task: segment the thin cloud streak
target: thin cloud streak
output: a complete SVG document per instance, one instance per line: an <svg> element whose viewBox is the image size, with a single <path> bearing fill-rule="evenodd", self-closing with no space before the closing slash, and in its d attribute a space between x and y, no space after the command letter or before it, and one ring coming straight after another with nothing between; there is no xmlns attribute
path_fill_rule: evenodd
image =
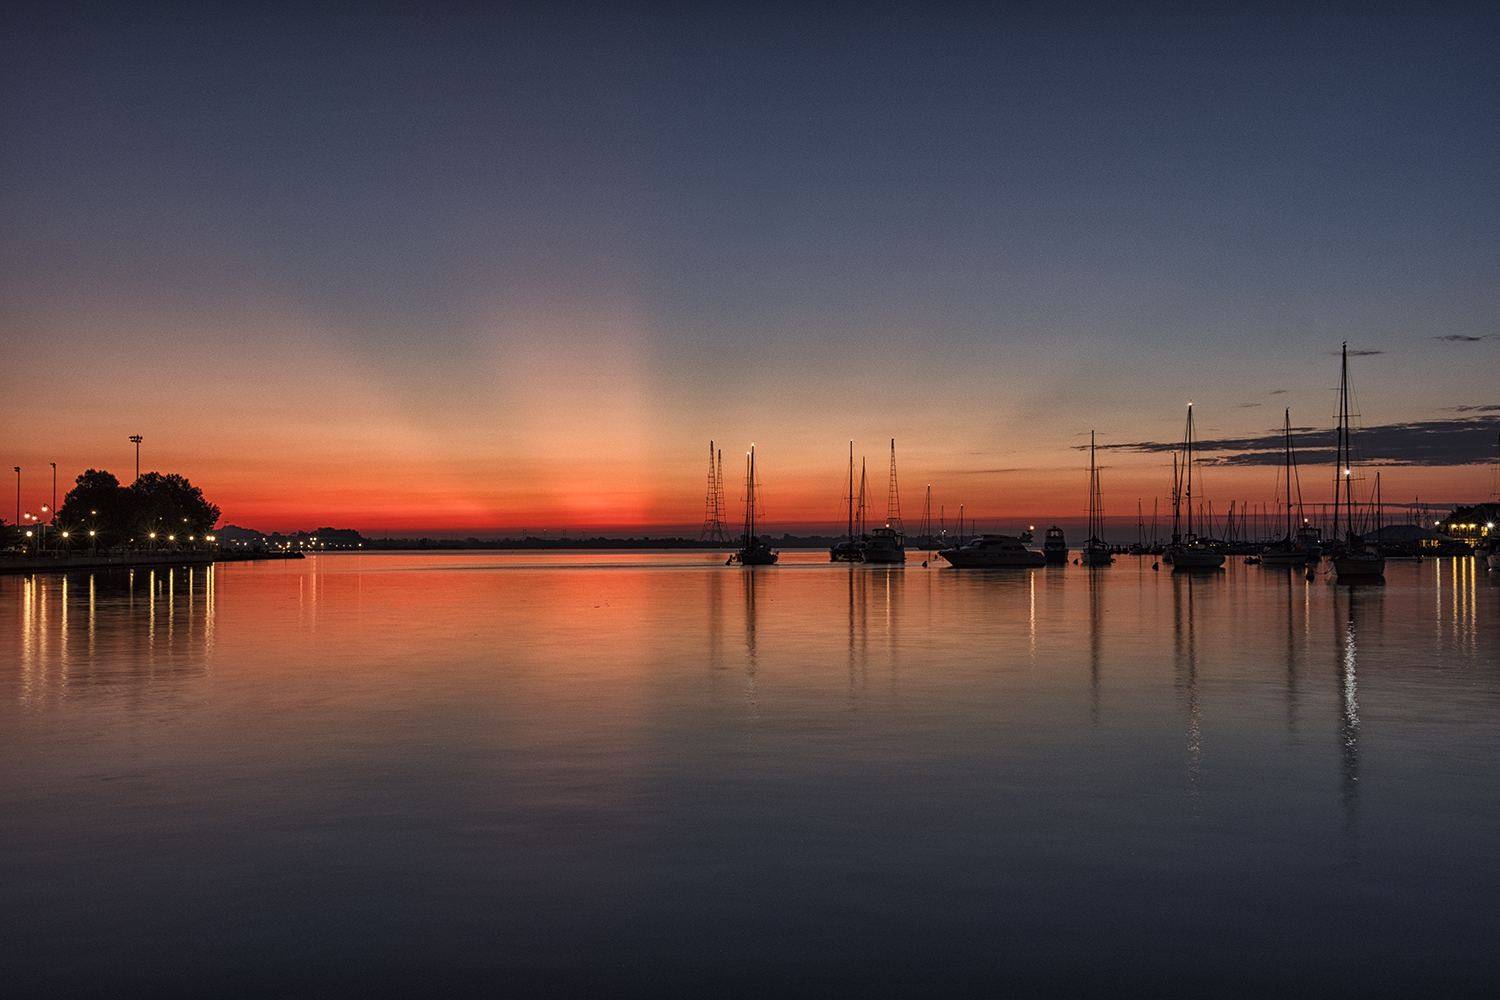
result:
<svg viewBox="0 0 1500 1000"><path fill-rule="evenodd" d="M1364 428L1358 432L1356 442L1360 460L1371 464L1403 466L1457 466L1481 464L1494 461L1496 433L1500 431L1500 420L1477 418L1450 419L1390 424ZM1218 466L1268 466L1284 462L1284 439L1280 432L1253 437L1200 440L1195 444L1204 464ZM1293 429L1293 441L1299 465L1332 464L1335 458L1335 430L1303 427ZM1180 441L1099 445L1100 449L1140 453L1168 453L1181 449ZM1485 407L1486 412L1500 407Z"/></svg>

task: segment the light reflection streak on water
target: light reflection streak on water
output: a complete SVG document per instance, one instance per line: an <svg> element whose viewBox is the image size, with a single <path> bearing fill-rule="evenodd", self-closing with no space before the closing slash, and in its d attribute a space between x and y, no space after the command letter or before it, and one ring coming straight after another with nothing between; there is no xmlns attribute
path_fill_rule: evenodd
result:
<svg viewBox="0 0 1500 1000"><path fill-rule="evenodd" d="M94 574L89 574L88 601L88 654L91 665L96 654L97 636L96 615L97 617L96 580Z"/></svg>
<svg viewBox="0 0 1500 1000"><path fill-rule="evenodd" d="M1296 608L1294 588L1297 583L1297 576L1303 576L1302 584L1304 588L1304 620L1306 616L1305 609L1307 582L1304 574L1298 573L1294 570L1287 575L1286 630L1287 727L1289 740L1295 744L1297 737L1297 719L1298 697Z"/></svg>
<svg viewBox="0 0 1500 1000"><path fill-rule="evenodd" d="M756 686L757 658L756 641L756 607L757 571L752 567L743 567L741 577L744 594L746 647L745 670L745 719L747 739L754 743L754 729L759 720L759 710Z"/></svg>
<svg viewBox="0 0 1500 1000"><path fill-rule="evenodd" d="M1098 727L1100 721L1101 647L1103 583L1095 576L1103 570L1095 567L1089 567L1090 637L1090 713L1092 726Z"/></svg>
<svg viewBox="0 0 1500 1000"><path fill-rule="evenodd" d="M1357 643L1356 606L1364 596L1352 587L1347 593L1348 608L1341 631L1341 646L1339 665L1339 720L1341 799L1344 811L1345 831L1348 850L1352 852L1356 846L1359 832L1359 721L1357 694ZM1337 612L1338 601L1333 602Z"/></svg>
<svg viewBox="0 0 1500 1000"><path fill-rule="evenodd" d="M1028 583L1029 603L1029 648L1032 665L1035 665L1037 646L1036 633L1037 629L1036 616L1036 594L1035 589L1036 575L1033 570L1029 575Z"/></svg>
<svg viewBox="0 0 1500 1000"><path fill-rule="evenodd" d="M28 575L11 578L16 620L13 643L7 651L17 668L13 678L18 702L38 706L50 698L65 699L93 685L131 679L152 679L160 673L173 674L207 672L214 651L217 608L213 566L142 571L108 571L83 574Z"/></svg>
<svg viewBox="0 0 1500 1000"><path fill-rule="evenodd" d="M1202 752L1201 708L1198 680L1194 625L1194 575L1173 573L1172 580L1174 591L1174 619L1179 669L1185 675L1184 686L1187 699L1188 718L1186 735L1188 795L1195 800L1198 794ZM1196 802L1193 815L1197 815Z"/></svg>

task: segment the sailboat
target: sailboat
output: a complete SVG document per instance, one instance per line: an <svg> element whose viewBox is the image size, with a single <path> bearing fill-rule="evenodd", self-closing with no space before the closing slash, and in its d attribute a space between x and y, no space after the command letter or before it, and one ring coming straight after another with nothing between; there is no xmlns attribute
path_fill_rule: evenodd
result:
<svg viewBox="0 0 1500 1000"><path fill-rule="evenodd" d="M1184 445L1184 454L1180 469L1174 477L1173 506L1173 538L1163 558L1173 566L1174 570L1195 570L1218 569L1224 564L1224 555L1210 548L1197 538L1193 530L1192 487L1194 422L1191 401L1188 406ZM1182 531L1181 510L1185 503L1187 509L1186 532Z"/></svg>
<svg viewBox="0 0 1500 1000"><path fill-rule="evenodd" d="M1344 582L1379 579L1383 577L1385 558L1379 551L1367 549L1363 537L1354 531L1353 464L1347 355L1347 342L1342 349L1337 452L1337 465L1335 471L1334 533L1336 540L1332 561L1336 578ZM1344 536L1338 538L1341 507L1344 520Z"/></svg>
<svg viewBox="0 0 1500 1000"><path fill-rule="evenodd" d="M905 562L904 539L904 528L900 516L895 460L895 441L891 439L891 461L886 526L872 529L862 551L863 562L892 564Z"/></svg>
<svg viewBox="0 0 1500 1000"><path fill-rule="evenodd" d="M1114 560L1102 538L1104 527L1104 516L1098 468L1095 459L1095 449L1094 432L1091 431L1090 456L1090 475L1088 539L1084 543L1080 558L1083 565L1088 566L1110 565Z"/></svg>
<svg viewBox="0 0 1500 1000"><path fill-rule="evenodd" d="M850 444L848 473L846 483L846 494L843 498L847 509L848 522L846 539L830 546L830 561L841 561L856 562L860 560L859 546L855 539L854 529L856 500L854 490L853 443L851 439Z"/></svg>
<svg viewBox="0 0 1500 1000"><path fill-rule="evenodd" d="M779 557L767 543L756 536L756 500L757 486L754 455L754 445L747 454L746 497L744 531L741 541L743 546L730 558L744 565L765 565L774 564Z"/></svg>
<svg viewBox="0 0 1500 1000"><path fill-rule="evenodd" d="M1297 477L1295 454L1290 433L1289 408L1284 412L1284 436L1286 495L1286 530L1284 538L1273 543L1261 553L1263 565L1298 566L1318 559L1320 553L1314 550L1305 528L1298 528L1294 523L1295 516L1292 503L1293 483L1297 483L1297 514L1301 511L1300 483Z"/></svg>

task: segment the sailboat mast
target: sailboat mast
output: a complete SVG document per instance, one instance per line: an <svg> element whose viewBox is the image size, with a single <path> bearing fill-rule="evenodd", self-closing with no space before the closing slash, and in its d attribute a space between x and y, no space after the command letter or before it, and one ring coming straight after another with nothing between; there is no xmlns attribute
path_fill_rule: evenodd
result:
<svg viewBox="0 0 1500 1000"><path fill-rule="evenodd" d="M1351 480L1349 445L1349 342L1345 341L1338 376L1338 468L1334 470L1334 534L1338 535L1338 509L1342 501L1344 506L1344 525L1346 529L1346 538L1355 533L1355 511L1353 507L1353 484Z"/></svg>
<svg viewBox="0 0 1500 1000"><path fill-rule="evenodd" d="M864 461L862 458L861 467L861 474L859 496L859 513L858 518L860 533L862 536L866 533L865 526L866 494L866 470Z"/></svg>
<svg viewBox="0 0 1500 1000"><path fill-rule="evenodd" d="M1095 432L1091 430L1090 457L1089 516L1089 543L1098 540L1100 533L1100 511L1099 482L1096 461Z"/></svg>
<svg viewBox="0 0 1500 1000"><path fill-rule="evenodd" d="M1285 480L1287 513L1286 522L1287 531L1286 536L1289 543L1292 537L1293 517L1291 503L1291 488L1292 466L1289 412L1289 406L1284 413Z"/></svg>
<svg viewBox="0 0 1500 1000"><path fill-rule="evenodd" d="M931 487L929 483L926 488L922 520L926 546L930 550L932 546L932 542L933 534L931 530L930 508L931 492Z"/></svg>
<svg viewBox="0 0 1500 1000"><path fill-rule="evenodd" d="M853 443L851 438L849 449L849 459L846 500L848 507L848 540L852 545L854 538L854 505L855 499L854 495L853 464Z"/></svg>
<svg viewBox="0 0 1500 1000"><path fill-rule="evenodd" d="M1188 413L1185 440L1185 461L1187 520L1187 535L1190 542L1193 535L1192 484L1192 449L1193 427L1192 405L1191 401L1188 405Z"/></svg>
<svg viewBox="0 0 1500 1000"><path fill-rule="evenodd" d="M891 455L886 526L893 529L899 533L905 531L900 512L895 453L895 442L893 437L891 441Z"/></svg>
<svg viewBox="0 0 1500 1000"><path fill-rule="evenodd" d="M754 457L754 445L747 455L746 492L746 506L745 539L747 548L754 540L755 522Z"/></svg>
<svg viewBox="0 0 1500 1000"><path fill-rule="evenodd" d="M1172 492L1173 514L1172 539L1173 544L1179 543L1181 537L1180 533L1181 499L1181 483L1180 472L1177 453L1173 452L1173 469Z"/></svg>

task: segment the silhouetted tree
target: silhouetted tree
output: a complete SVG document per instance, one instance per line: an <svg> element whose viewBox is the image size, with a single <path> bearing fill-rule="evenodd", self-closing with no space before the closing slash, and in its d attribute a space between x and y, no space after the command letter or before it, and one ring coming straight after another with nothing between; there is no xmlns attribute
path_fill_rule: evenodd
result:
<svg viewBox="0 0 1500 1000"><path fill-rule="evenodd" d="M134 496L137 527L161 525L163 529L178 534L187 533L200 535L209 531L217 522L220 516L220 509L206 500L200 488L194 486L183 476L150 472L139 477L127 490Z"/></svg>
<svg viewBox="0 0 1500 1000"><path fill-rule="evenodd" d="M79 476L58 512L59 524L79 531L98 530L97 543L104 546L143 540L151 530L162 534L201 535L211 530L219 519L220 509L206 500L201 491L182 476L152 472L144 474L129 487L121 487L115 476L105 471L91 469Z"/></svg>
<svg viewBox="0 0 1500 1000"><path fill-rule="evenodd" d="M129 539L134 517L135 501L130 492L121 486L115 476L106 471L90 469L77 477L75 487L69 491L57 513L59 525L67 529L82 534L89 530L97 530L96 543L105 547L116 544Z"/></svg>

